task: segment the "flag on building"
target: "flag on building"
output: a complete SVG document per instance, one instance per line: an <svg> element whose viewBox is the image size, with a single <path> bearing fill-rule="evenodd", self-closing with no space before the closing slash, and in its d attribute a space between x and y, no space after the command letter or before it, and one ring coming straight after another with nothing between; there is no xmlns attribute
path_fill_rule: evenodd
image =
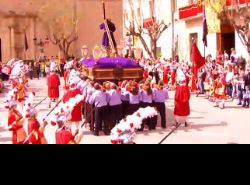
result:
<svg viewBox="0 0 250 185"><path fill-rule="evenodd" d="M226 4L226 0L212 0L208 1L204 1L206 2L205 5L206 21L207 21L208 31L210 33L220 33L221 31L221 21L218 16L219 15L220 15L223 10L223 8Z"/></svg>
<svg viewBox="0 0 250 185"><path fill-rule="evenodd" d="M24 37L25 41L25 51L27 51L29 49L27 37L26 32L25 33L25 39Z"/></svg>
<svg viewBox="0 0 250 185"><path fill-rule="evenodd" d="M203 42L206 47L207 47L208 43L207 42L208 29L206 17L206 13L204 9L203 14Z"/></svg>

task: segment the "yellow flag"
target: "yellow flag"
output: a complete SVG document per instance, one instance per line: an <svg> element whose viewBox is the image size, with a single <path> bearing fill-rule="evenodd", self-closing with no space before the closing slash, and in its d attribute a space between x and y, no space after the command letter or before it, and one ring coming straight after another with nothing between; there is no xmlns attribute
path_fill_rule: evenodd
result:
<svg viewBox="0 0 250 185"><path fill-rule="evenodd" d="M205 3L206 19L207 19L208 31L210 33L220 33L221 31L221 22L219 18L218 17L221 13L223 10L223 8L226 4L226 0L206 0Z"/></svg>
<svg viewBox="0 0 250 185"><path fill-rule="evenodd" d="M134 39L134 45L135 47L139 47L139 40L140 42L139 37L135 36Z"/></svg>

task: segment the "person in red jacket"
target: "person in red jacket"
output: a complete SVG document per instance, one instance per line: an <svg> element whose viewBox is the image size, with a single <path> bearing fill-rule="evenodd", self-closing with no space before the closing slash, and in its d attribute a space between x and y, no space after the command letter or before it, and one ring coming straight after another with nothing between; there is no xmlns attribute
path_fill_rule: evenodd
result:
<svg viewBox="0 0 250 185"><path fill-rule="evenodd" d="M225 104L226 90L226 75L223 73L221 73L219 78L217 82L216 81L215 94L215 105L213 106L218 107L221 109L224 109L225 108Z"/></svg>
<svg viewBox="0 0 250 185"><path fill-rule="evenodd" d="M23 144L24 141L27 135L26 134L23 127L24 121L23 117L19 111L17 109L17 103L14 99L15 93L16 90L14 88L13 90L9 92L6 99L4 104L6 109L10 110L9 111L8 116L8 130L12 132L12 144Z"/></svg>
<svg viewBox="0 0 250 185"><path fill-rule="evenodd" d="M81 133L75 133L74 135L72 134L70 129L65 125L65 122L66 120L59 118L57 122L58 128L56 131L56 144L79 144L81 141L83 137L83 134Z"/></svg>
<svg viewBox="0 0 250 185"><path fill-rule="evenodd" d="M78 95L74 98L70 98L70 100L56 109L55 110L49 119L50 119L52 125L58 125L58 130L57 128L55 136L56 142L56 144L79 144L81 141L83 137L83 131L81 128L78 130L73 134L71 130L71 124L70 119L72 118L71 115L72 111L75 107L75 106L84 100L84 96L82 95Z"/></svg>
<svg viewBox="0 0 250 185"><path fill-rule="evenodd" d="M187 116L191 115L190 114L190 106L189 102L190 98L190 91L188 85L187 87L186 78L184 73L180 67L177 71L177 83L175 97L175 104L174 113L176 121L176 126L177 126L183 122L185 123L185 127L187 127L188 126L187 121Z"/></svg>
<svg viewBox="0 0 250 185"><path fill-rule="evenodd" d="M71 113L71 120L68 120L71 122L72 128L71 127L73 135L78 131L80 123L81 123L82 119L82 110L83 102L79 102L74 108ZM71 79L70 83L69 81L70 86L70 90L67 90L69 91L65 93L62 100L63 100L63 103L65 103L69 101L72 98L76 97L77 95L81 95L81 91L78 89L77 88L77 79Z"/></svg>
<svg viewBox="0 0 250 185"><path fill-rule="evenodd" d="M44 135L44 130L47 125L47 123L45 120L44 123L41 127L41 125L37 119L37 110L33 108L30 110L29 111L27 116L28 118L28 136L25 141L24 144L46 144L48 143Z"/></svg>
<svg viewBox="0 0 250 185"><path fill-rule="evenodd" d="M49 108L51 108L51 106L52 100L56 100L54 101L58 102L59 96L59 91L60 81L59 74L58 76L55 72L55 70L52 70L51 74L49 75L47 79L48 91L48 96L50 99Z"/></svg>
<svg viewBox="0 0 250 185"><path fill-rule="evenodd" d="M171 72L171 88L174 89L175 89L176 83L176 69L173 69Z"/></svg>
<svg viewBox="0 0 250 185"><path fill-rule="evenodd" d="M144 70L143 77L145 81L147 80L149 76L148 69L146 67Z"/></svg>
<svg viewBox="0 0 250 185"><path fill-rule="evenodd" d="M164 84L168 86L169 82L169 76L170 68L168 67L166 67L163 73L163 80Z"/></svg>

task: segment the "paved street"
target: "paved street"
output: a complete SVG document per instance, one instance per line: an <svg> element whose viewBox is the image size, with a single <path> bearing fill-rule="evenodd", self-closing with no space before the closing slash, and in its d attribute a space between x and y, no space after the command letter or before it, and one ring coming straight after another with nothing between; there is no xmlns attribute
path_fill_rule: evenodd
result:
<svg viewBox="0 0 250 185"><path fill-rule="evenodd" d="M186 128L182 126L179 128L165 140L164 144L213 144L230 144L237 143L241 144L250 143L250 123L249 119L250 109L245 109L236 106L237 102L226 102L226 109L222 110L214 108L212 104L202 97L198 97L192 96L191 103L192 114L190 115L189 122L190 126ZM164 130L159 128L155 131L150 132L146 131L137 135L135 142L139 144L158 144L174 127L170 126L174 123L173 111L174 105L173 97L175 93L170 92L171 99L167 102L167 119L168 129ZM36 92L35 104L46 98L47 94L46 80L32 80L29 85L29 89ZM7 111L1 108L0 113L1 118L0 123L0 144L7 144L11 143L11 133L6 130L7 122ZM104 136L94 137L90 131L86 131L81 144L110 144L110 137ZM37 107L39 111L39 120L42 120L50 110L47 108L48 104L48 98ZM51 144L55 143L55 132L56 128L50 125L46 128L45 135L46 137ZM4 94L0 94L0 102L2 105ZM61 87L61 96L63 92Z"/></svg>

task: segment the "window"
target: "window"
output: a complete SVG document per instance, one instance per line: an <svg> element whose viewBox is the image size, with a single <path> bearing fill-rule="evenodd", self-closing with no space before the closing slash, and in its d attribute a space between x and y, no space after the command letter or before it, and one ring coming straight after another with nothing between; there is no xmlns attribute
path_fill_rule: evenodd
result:
<svg viewBox="0 0 250 185"><path fill-rule="evenodd" d="M198 33L191 33L189 37L190 42L189 40L190 44L190 49L193 43L193 41L195 41L197 45L198 41Z"/></svg>

